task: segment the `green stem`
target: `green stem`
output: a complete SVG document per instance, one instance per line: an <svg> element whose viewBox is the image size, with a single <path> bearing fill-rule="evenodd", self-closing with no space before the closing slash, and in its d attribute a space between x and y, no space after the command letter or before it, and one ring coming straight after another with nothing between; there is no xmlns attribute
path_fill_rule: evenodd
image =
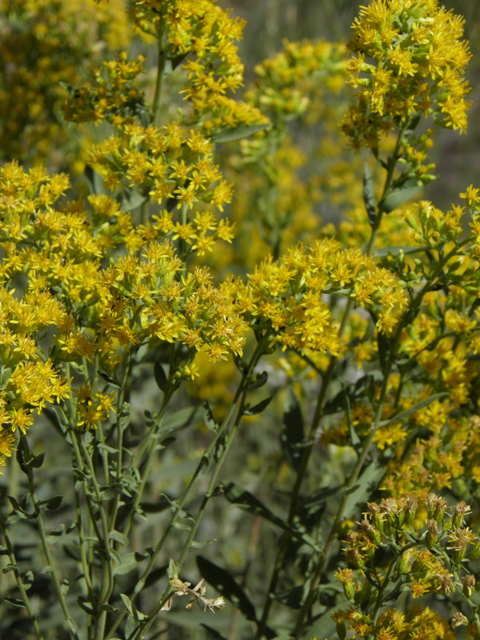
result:
<svg viewBox="0 0 480 640"><path fill-rule="evenodd" d="M166 33L166 24L162 17L158 27L158 48L157 71L151 122L155 126L159 125L160 107L162 92L165 67L167 56L165 39Z"/></svg>
<svg viewBox="0 0 480 640"><path fill-rule="evenodd" d="M321 384L314 415L307 438L308 445L304 447L290 501L288 524L292 527L296 511L300 491L308 466L314 446L315 435L322 419L322 412L328 389L335 372L338 361L337 356L332 356L327 370ZM267 597L259 624L257 629L256 640L260 640L264 635L268 620L271 606L274 600L274 595L290 540L290 536L286 531L281 537L267 593ZM347 326L354 304L353 298L349 298L339 331L339 338L341 338Z"/></svg>
<svg viewBox="0 0 480 640"><path fill-rule="evenodd" d="M50 574L64 617L68 624L71 637L75 640L80 640L76 629L76 625L69 612L65 597L63 593L62 588L47 539L45 526L35 489L33 473L31 465L26 464L26 469L30 496L33 504L35 519L37 523L42 547L47 563L51 569ZM22 447L26 461L30 460L31 455L26 437L21 434L20 443Z"/></svg>
<svg viewBox="0 0 480 640"><path fill-rule="evenodd" d="M288 521L290 525L293 523L301 487L307 471L314 444L314 437L320 425L323 415L323 408L329 386L334 377L338 361L337 356L332 356L329 365L322 382L316 404L315 412L307 438L308 444L304 449L291 496ZM264 635L280 574L289 544L290 536L286 532L282 535L277 553L262 616L257 629L256 640L260 640ZM392 182L403 135L408 125L409 119L398 133L396 145L388 164L387 174L382 192L381 199L387 194ZM377 213L366 250L367 255L371 255L374 249L375 243L383 216L383 211L377 208ZM349 319L354 306L354 299L350 297L347 304L339 331L339 338L341 338L348 324ZM367 455L366 451L361 464ZM358 475L361 465L355 474ZM320 560L323 569L324 561ZM346 503L345 495L343 509Z"/></svg>
<svg viewBox="0 0 480 640"><path fill-rule="evenodd" d="M13 572L27 612L30 618L33 627L38 639L43 640L43 636L41 633L38 622L32 608L30 600L19 569L12 542L8 533L4 518L0 515L0 526L4 539L11 565L14 567Z"/></svg>
<svg viewBox="0 0 480 640"><path fill-rule="evenodd" d="M122 429L120 415L124 403L125 393L128 381L128 377L130 373L131 363L131 353L129 349L125 354L123 371L120 389L117 398L117 421L116 425L117 435L117 454L116 477L116 482L120 483L123 467L123 441L124 429ZM120 501L120 495L117 494L110 506L109 529L114 529Z"/></svg>
<svg viewBox="0 0 480 640"><path fill-rule="evenodd" d="M164 414L171 396L165 394L159 416L151 430L149 436L146 442L149 449L149 453L140 486L136 494L135 499L128 518L123 534L127 537L133 524L134 518L138 510L143 493L150 474L151 468L156 457L158 441L160 437Z"/></svg>
<svg viewBox="0 0 480 640"><path fill-rule="evenodd" d="M240 405L235 422L230 433L227 437L220 455L214 467L208 487L197 513L188 537L184 545L179 559L176 565L179 572L190 549L199 525L215 487L218 474L228 453L230 447L236 436L243 414L245 406L246 390L242 396ZM160 612L171 595L171 586L168 585L162 597L157 605L149 615L145 626L141 632L140 638L143 638L152 625L156 617Z"/></svg>
<svg viewBox="0 0 480 640"><path fill-rule="evenodd" d="M130 597L132 603L145 585L146 580L154 566L157 558L168 536L179 516L190 495L193 488L201 473L207 460L212 453L228 427L238 402L245 390L246 382L253 371L269 342L269 336L265 336L263 340L259 342L247 368L244 372L240 383L229 410L213 439L205 451L189 483L180 499L177 502L177 506L166 527L149 561L147 566L136 584ZM125 608L117 617L104 640L110 640L126 614Z"/></svg>
<svg viewBox="0 0 480 640"><path fill-rule="evenodd" d="M417 543L413 542L406 545L399 551L398 555L394 558L390 564L380 589L378 595L372 615L373 619L374 625L376 624L379 612L382 605L385 592L388 585L390 581L390 578L398 562L402 556L404 552L408 550L417 546Z"/></svg>
<svg viewBox="0 0 480 640"><path fill-rule="evenodd" d="M398 326L384 373L380 396L376 410L373 424L353 471L344 489L344 495L331 530L327 539L308 594L298 616L293 633L295 639L300 634L304 620L312 604L330 551L342 522L344 512L349 496L349 491L356 483L361 470L372 445L380 422L387 391L389 379L396 356L401 334L408 321L408 314L406 314ZM439 262L431 281L426 283L412 301L411 309L416 309L421 302L425 294L429 291L446 264L458 251L458 247L456 247Z"/></svg>
<svg viewBox="0 0 480 640"><path fill-rule="evenodd" d="M87 447L80 438L80 447L87 464L91 479L99 511L102 524L103 538L103 543L105 550L105 557L103 560L99 605L106 604L113 590L113 566L109 534L110 531L107 514L102 504L102 499L100 487L96 478L94 464ZM94 635L94 640L103 640L105 623L106 623L106 612L102 611L96 618L95 624Z"/></svg>
<svg viewBox="0 0 480 640"><path fill-rule="evenodd" d="M87 590L88 597L91 602L93 601L92 585L86 547L86 543L83 520L81 505L79 493L74 486L74 491L78 533L79 537L79 542L81 557L81 563ZM74 467L76 462L74 454L72 454L72 468ZM73 485L76 485L75 480Z"/></svg>

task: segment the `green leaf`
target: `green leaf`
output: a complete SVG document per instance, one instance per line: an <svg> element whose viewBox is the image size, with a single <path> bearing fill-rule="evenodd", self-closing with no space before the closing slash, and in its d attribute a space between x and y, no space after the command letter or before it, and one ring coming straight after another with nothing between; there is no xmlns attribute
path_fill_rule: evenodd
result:
<svg viewBox="0 0 480 640"><path fill-rule="evenodd" d="M441 393L435 394L434 395L415 404L408 409L385 421L379 423L378 427L384 427L394 423L399 422L404 420L408 417L434 401L447 398L449 394L445 392Z"/></svg>
<svg viewBox="0 0 480 640"><path fill-rule="evenodd" d="M352 403L356 402L357 400L366 396L369 392L374 390L376 382L383 377L380 371L374 371L364 376L355 382L345 387L335 396L324 405L323 415L329 415L345 411L345 398L347 395Z"/></svg>
<svg viewBox="0 0 480 640"><path fill-rule="evenodd" d="M274 599L284 605L294 609L298 609L302 606L304 599L304 591L305 585L299 585L285 591L279 592L276 593Z"/></svg>
<svg viewBox="0 0 480 640"><path fill-rule="evenodd" d="M385 257L389 255L396 256L403 252L405 255L418 253L429 250L431 248L427 246L392 246L388 247L382 248L374 250L374 257Z"/></svg>
<svg viewBox="0 0 480 640"><path fill-rule="evenodd" d="M128 545L129 541L128 537L121 533L115 530L109 532L109 539L111 539L117 542L123 546L125 547Z"/></svg>
<svg viewBox="0 0 480 640"><path fill-rule="evenodd" d="M344 514L344 518L348 519L352 517L356 511L357 505L364 504L383 477L387 468L389 459L382 461L376 460L367 466L355 485L348 491L348 497L345 505Z"/></svg>
<svg viewBox="0 0 480 640"><path fill-rule="evenodd" d="M16 569L18 565L10 563L5 567L2 569L2 573L5 574L6 574Z"/></svg>
<svg viewBox="0 0 480 640"><path fill-rule="evenodd" d="M154 375L157 386L159 387L161 391L165 392L167 388L168 384L168 379L163 368L162 364L157 360L154 365Z"/></svg>
<svg viewBox="0 0 480 640"><path fill-rule="evenodd" d="M4 601L12 606L17 608L21 608L25 607L25 604L23 600L11 597L4 597Z"/></svg>
<svg viewBox="0 0 480 640"><path fill-rule="evenodd" d="M222 143L231 142L251 136L258 132L266 129L270 127L270 124L260 124L258 125L241 125L235 128L227 129L216 134L211 137L212 141L216 143Z"/></svg>
<svg viewBox="0 0 480 640"><path fill-rule="evenodd" d="M92 606L90 602L83 596L78 596L77 601L77 602L81 609L85 611L88 615L94 616L95 615L95 611Z"/></svg>
<svg viewBox="0 0 480 640"><path fill-rule="evenodd" d="M279 528L287 532L293 537L299 539L318 551L319 550L314 540L309 536L294 529L264 506L259 500L246 490L240 487L234 483L230 482L223 486L224 494L228 501L242 509L254 515L258 515Z"/></svg>
<svg viewBox="0 0 480 640"><path fill-rule="evenodd" d="M63 595L66 596L68 592L70 587L70 583L67 579L63 579L62 584L61 582L60 590Z"/></svg>
<svg viewBox="0 0 480 640"><path fill-rule="evenodd" d="M135 552L133 552L120 556L121 563L114 568L114 575L124 575L129 573L137 567L139 563L146 559L147 556L144 556Z"/></svg>
<svg viewBox="0 0 480 640"><path fill-rule="evenodd" d="M38 506L43 510L53 511L58 509L60 507L64 497L63 495L57 495L49 499L38 502Z"/></svg>
<svg viewBox="0 0 480 640"><path fill-rule="evenodd" d="M358 446L362 444L359 437L355 430L351 416L351 404L348 395L345 395L345 411L347 422L348 423L350 440L353 447L357 450Z"/></svg>
<svg viewBox="0 0 480 640"><path fill-rule="evenodd" d="M252 390L260 388L266 384L268 380L268 373L265 371L254 375L249 378L245 386L245 389Z"/></svg>
<svg viewBox="0 0 480 640"><path fill-rule="evenodd" d="M102 177L91 166L87 164L84 172L86 177L90 184L90 189L92 193L97 194L107 194L104 185L104 181ZM67 84L65 87L68 91L75 90L73 87L67 88Z"/></svg>
<svg viewBox="0 0 480 640"><path fill-rule="evenodd" d="M77 626L75 622L72 618L68 618L67 622L73 634L76 635L78 634L78 630Z"/></svg>
<svg viewBox="0 0 480 640"><path fill-rule="evenodd" d="M62 535L65 529L65 525L64 524L60 524L46 536L46 539L47 543L51 545L57 543L60 538Z"/></svg>
<svg viewBox="0 0 480 640"><path fill-rule="evenodd" d="M121 494L124 488L122 484L118 483L115 483L111 485L102 485L101 497L102 501L107 501L111 500L115 498Z"/></svg>
<svg viewBox="0 0 480 640"><path fill-rule="evenodd" d="M365 160L364 165L363 192L363 197L364 201L370 224L372 228L375 223L377 216L376 200L374 190L374 185L373 176L369 164Z"/></svg>
<svg viewBox="0 0 480 640"><path fill-rule="evenodd" d="M118 608L106 603L103 604L101 604L98 608L99 613L100 612L104 611L108 613L114 613L118 611L119 610Z"/></svg>
<svg viewBox="0 0 480 640"><path fill-rule="evenodd" d="M193 548L202 549L217 541L217 539L213 539L203 542L193 540L190 545Z"/></svg>
<svg viewBox="0 0 480 640"><path fill-rule="evenodd" d="M325 638L332 638L335 636L336 628L336 623L331 616L334 613L349 606L348 600L344 599L345 600L333 608L330 608L314 622L312 626L305 627L301 635L302 638L312 638L317 637L319 640Z"/></svg>
<svg viewBox="0 0 480 640"><path fill-rule="evenodd" d="M32 571L27 571L23 577L23 582L26 590L30 589L33 584L34 580L34 575Z"/></svg>
<svg viewBox="0 0 480 640"><path fill-rule="evenodd" d="M201 556L197 556L196 561L200 573L207 581L211 585L224 597L230 601L233 605L239 609L248 620L256 622L257 618L254 606L243 590L233 578L228 571L218 566L212 562Z"/></svg>
<svg viewBox="0 0 480 640"><path fill-rule="evenodd" d="M304 422L300 404L298 398L290 384L287 389L283 410L283 429L281 435L282 446L285 452L287 459L292 467L298 471L301 462L302 452L299 446L304 441Z"/></svg>
<svg viewBox="0 0 480 640"><path fill-rule="evenodd" d="M422 113L420 112L415 115L411 116L409 124L407 129L405 130L404 135L408 136L412 134L415 130L420 122L422 118Z"/></svg>
<svg viewBox="0 0 480 640"><path fill-rule="evenodd" d="M50 565L45 565L40 571L39 573L43 575L46 574L53 572L53 567Z"/></svg>
<svg viewBox="0 0 480 640"><path fill-rule="evenodd" d="M169 580L179 579L178 578L178 570L173 559L170 559L170 560L167 573L168 573Z"/></svg>
<svg viewBox="0 0 480 640"><path fill-rule="evenodd" d="M117 454L117 449L104 443L99 443L96 445L97 449L103 450L113 455L116 454Z"/></svg>
<svg viewBox="0 0 480 640"><path fill-rule="evenodd" d="M203 405L204 409L203 413L203 417L205 425L212 431L217 434L219 427L218 422L214 419L213 413L208 400L205 400Z"/></svg>
<svg viewBox="0 0 480 640"><path fill-rule="evenodd" d="M204 623L201 623L201 626L206 629L207 633L211 637L215 640L227 640L225 636L224 636L219 632L208 625Z"/></svg>
<svg viewBox="0 0 480 640"><path fill-rule="evenodd" d="M148 201L148 197L144 196L136 190L128 188L124 189L118 194L117 199L121 204L121 210L124 212L128 212L136 209L140 207L143 203Z"/></svg>
<svg viewBox="0 0 480 640"><path fill-rule="evenodd" d="M40 468L43 464L45 456L45 453L43 453L33 457L29 465L30 466L34 468Z"/></svg>
<svg viewBox="0 0 480 640"><path fill-rule="evenodd" d="M125 636L126 640L137 640L139 637L139 635L141 628L140 622L131 615L128 615L127 622L125 628Z"/></svg>
<svg viewBox="0 0 480 640"><path fill-rule="evenodd" d="M125 594L120 594L120 596L128 612L133 616L133 607L130 598Z"/></svg>
<svg viewBox="0 0 480 640"><path fill-rule="evenodd" d="M419 193L423 188L423 183L422 185L408 186L398 189L393 190L382 199L378 205L380 210L388 214L396 209Z"/></svg>
<svg viewBox="0 0 480 640"><path fill-rule="evenodd" d="M121 388L121 386L119 382L113 377L104 372L100 371L99 374L108 384L117 388Z"/></svg>
<svg viewBox="0 0 480 640"><path fill-rule="evenodd" d="M162 427L160 432L166 434L186 428L194 424L201 419L201 411L200 407L189 407L178 411L166 416L163 422Z"/></svg>
<svg viewBox="0 0 480 640"><path fill-rule="evenodd" d="M309 530L317 526L325 510L327 500L342 489L342 485L334 487L321 488L315 492L311 493L304 497L298 499L297 515L303 525Z"/></svg>
<svg viewBox="0 0 480 640"><path fill-rule="evenodd" d="M181 64L186 57L187 54L183 53L172 57L167 58L166 65L165 69L167 73L171 73L177 67Z"/></svg>
<svg viewBox="0 0 480 640"><path fill-rule="evenodd" d="M24 515L26 514L25 510L21 507L16 498L12 496L7 496L8 499L12 507L16 513Z"/></svg>
<svg viewBox="0 0 480 640"><path fill-rule="evenodd" d="M59 433L59 434L64 436L64 431L62 427L61 423L55 410L53 410L46 407L42 409L42 414L48 419L50 423Z"/></svg>
<svg viewBox="0 0 480 640"><path fill-rule="evenodd" d="M248 416L255 415L262 413L270 403L273 398L273 395L272 395L259 402L258 404L252 407L248 407L243 411L244 415L250 415Z"/></svg>

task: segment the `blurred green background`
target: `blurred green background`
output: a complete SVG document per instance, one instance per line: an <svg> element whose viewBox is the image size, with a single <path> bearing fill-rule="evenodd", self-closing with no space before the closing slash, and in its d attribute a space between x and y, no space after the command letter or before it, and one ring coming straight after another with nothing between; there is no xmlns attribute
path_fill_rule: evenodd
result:
<svg viewBox="0 0 480 640"><path fill-rule="evenodd" d="M247 21L243 40L240 44L240 52L246 67L246 84L252 79L255 64L281 50L283 38L293 41L305 39L326 39L330 41L349 40L350 28L361 7L369 3L350 0L262 0L221 0L224 7L233 7L234 14ZM429 186L424 195L439 208L449 208L452 202L459 203L458 196L469 184L480 185L480 0L445 0L438 3L465 17L465 36L469 41L473 56L468 66L466 74L472 88L469 98L473 103L469 113L469 127L467 133L460 136L457 131L441 130L435 136L435 146L432 155L437 165L438 179Z"/></svg>

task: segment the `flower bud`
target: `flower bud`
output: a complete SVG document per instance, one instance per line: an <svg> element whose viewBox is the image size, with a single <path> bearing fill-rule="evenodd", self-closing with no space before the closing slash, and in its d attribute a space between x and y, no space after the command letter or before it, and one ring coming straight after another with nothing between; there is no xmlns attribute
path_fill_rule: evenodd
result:
<svg viewBox="0 0 480 640"><path fill-rule="evenodd" d="M469 560L475 560L479 558L480 556L480 538L476 543L472 549L469 554Z"/></svg>
<svg viewBox="0 0 480 640"><path fill-rule="evenodd" d="M438 524L436 520L432 519L428 521L427 528L426 541L428 548L433 547L437 541L439 533Z"/></svg>
<svg viewBox="0 0 480 640"><path fill-rule="evenodd" d="M401 557L398 565L398 569L399 573L404 574L409 573L411 570L411 564L412 550L408 550L403 553Z"/></svg>
<svg viewBox="0 0 480 640"><path fill-rule="evenodd" d="M345 640L346 636L346 626L344 621L343 620L341 621L337 621L336 624L336 630L339 640Z"/></svg>
<svg viewBox="0 0 480 640"><path fill-rule="evenodd" d="M463 526L464 520L464 516L471 510L469 506L463 501L462 501L457 504L455 508L455 512L453 518L453 525L455 528L459 528Z"/></svg>
<svg viewBox="0 0 480 640"><path fill-rule="evenodd" d="M475 577L473 574L469 574L465 576L463 584L463 592L466 598L471 598L475 591L475 587L476 581Z"/></svg>

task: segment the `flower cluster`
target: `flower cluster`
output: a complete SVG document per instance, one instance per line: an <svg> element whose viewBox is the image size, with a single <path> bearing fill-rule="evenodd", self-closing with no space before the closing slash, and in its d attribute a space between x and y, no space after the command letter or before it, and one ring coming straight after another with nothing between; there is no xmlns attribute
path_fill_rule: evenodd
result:
<svg viewBox="0 0 480 640"><path fill-rule="evenodd" d="M348 45L353 57L349 64L350 83L356 90L356 103L351 106L342 126L354 148L359 149L362 145L376 149L382 136L406 123L411 116L432 115L438 125L462 131L466 128L468 103L464 99L470 88L461 76L470 56L467 44L461 39L463 34L463 19L439 6L437 0L376 0L362 10L353 27L354 34ZM406 154L421 164L431 144L431 131L404 144ZM427 175L430 167L423 165L422 172Z"/></svg>
<svg viewBox="0 0 480 640"><path fill-rule="evenodd" d="M378 313L377 326L378 330L389 335L396 325L407 301L404 292L395 277L388 271L377 266L375 260L358 250L341 250L341 244L334 240L325 239L314 243L308 249L300 245L286 252L280 261L275 262L269 257L249 276L248 287L239 297L243 298L242 306L254 316L258 316L261 328L265 323L265 330L270 330L283 349L289 348L302 352L314 351L329 352L336 355L341 351L337 330L333 324L330 310L325 301L325 295L335 295L343 289L352 290L351 294L359 306L370 308Z"/></svg>
<svg viewBox="0 0 480 640"><path fill-rule="evenodd" d="M244 102L233 99L227 95L242 86L244 67L239 57L235 41L241 38L244 21L229 16L229 12L218 7L215 0L177 0L170 2L136 0L132 3L131 14L138 27L161 41L165 58L175 67L182 61L188 80L183 91L184 97L193 107L194 114L188 120L192 123L201 123L205 131L211 135L224 129L268 123L268 119L257 109Z"/></svg>
<svg viewBox="0 0 480 640"><path fill-rule="evenodd" d="M137 76L145 71L143 65L145 61L144 55L139 55L135 61L129 62L127 52L121 51L117 53L117 59L103 62L103 66L93 70L90 86L84 85L78 89L71 86L66 87L71 97L63 106L63 113L67 121L76 122L85 122L92 121L96 123L105 120L116 126L133 123L135 116L145 110L144 97L143 92L136 87Z"/></svg>
<svg viewBox="0 0 480 640"><path fill-rule="evenodd" d="M152 196L160 205L167 202L168 208L185 208L190 211L195 203L213 204L223 212L223 205L231 201L232 188L221 176L218 166L212 162L213 145L201 132L187 129L174 122L158 129L152 126L146 128L136 124L123 126L123 137L114 136L89 151L89 161L102 175L106 190L115 191L117 187L136 186L145 198Z"/></svg>
<svg viewBox="0 0 480 640"><path fill-rule="evenodd" d="M156 235L179 237L183 231L174 226L166 213L157 219L158 230L142 227L134 237L132 215L121 210L118 202L105 195L89 196L90 212L81 201L55 207L56 202L69 186L66 176L49 176L39 167L27 173L16 163L2 167L0 179L1 207L0 239L5 251L1 272L0 355L8 373L4 372L2 392L2 421L23 429L31 424L33 407L41 410L46 403L67 397L68 386L52 367L68 362L98 359L100 366L112 375L122 359L122 351L138 348L141 344L179 341L190 350L190 363L198 349L204 348L213 362L231 353L241 355L247 326L235 304L235 287L228 282L218 287L213 284L213 276L205 269L197 268L187 273L170 240L156 241ZM195 240L194 250L200 254L211 246L212 238L231 238L231 227L225 222L217 223L212 213L198 212L189 227L187 242ZM100 394L87 385L77 390L81 422L88 427L107 417L113 401L108 394ZM50 362L35 362L43 353L37 341L46 328L53 343ZM23 275L27 278L26 291L19 297L13 293L12 279ZM133 245L127 255L115 256L115 247ZM143 238L142 253L138 255L139 244L131 238ZM178 375L189 377L188 362ZM110 265L102 268L102 259L110 257Z"/></svg>
<svg viewBox="0 0 480 640"><path fill-rule="evenodd" d="M100 6L93 0L2 0L0 23L2 34L0 65L0 150L2 157L7 160L31 161L36 158L45 159L53 152L53 158L58 164L65 160L60 153L68 148L66 133L58 117L58 112L64 98L64 92L59 83L76 84L80 81L82 70L97 62L101 51L97 43L102 40L104 46L113 48L127 45L131 34L131 28L126 19L124 0L113 0Z"/></svg>
<svg viewBox="0 0 480 640"><path fill-rule="evenodd" d="M346 597L352 603L351 608L334 614L340 636L344 638L347 629L361 637L370 634L382 640L403 640L414 636L414 631L420 627L425 630L426 617L434 624L424 638L437 638L440 631L448 632L446 636L442 633L440 637L456 637L447 630L447 623L429 610L414 608L406 614L385 605L403 592L409 592L414 599L429 593L457 594L469 604L476 589L476 578L468 563L480 557L480 538L465 525L465 517L471 508L462 501L449 510L444 499L434 494L429 494L421 498L406 497L399 499L388 498L379 503L371 503L358 529L348 534L345 554L351 569L338 570L337 577L343 586ZM459 612L451 620L453 627L468 622L468 618ZM472 615L472 629L477 626ZM477 628L473 636L479 635Z"/></svg>
<svg viewBox="0 0 480 640"><path fill-rule="evenodd" d="M307 41L299 42L284 41L284 48L280 53L256 66L255 71L257 78L254 86L246 93L245 98L248 102L266 112L272 122L285 121L304 115L307 119L308 124L324 119L327 111L331 106L330 101L333 96L338 96L340 90L345 86L346 72L345 50L343 45L330 43L323 40L316 42Z"/></svg>

